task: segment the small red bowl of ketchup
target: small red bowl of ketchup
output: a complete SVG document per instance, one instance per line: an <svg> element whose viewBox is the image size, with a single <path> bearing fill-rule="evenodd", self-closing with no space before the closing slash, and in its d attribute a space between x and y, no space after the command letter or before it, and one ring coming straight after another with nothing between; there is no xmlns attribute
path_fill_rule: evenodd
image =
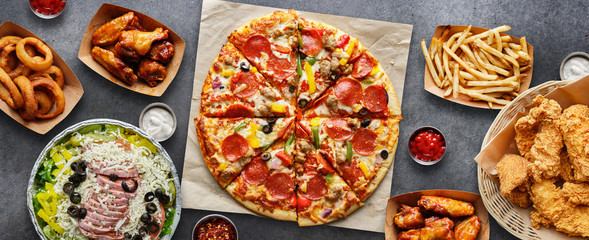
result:
<svg viewBox="0 0 589 240"><path fill-rule="evenodd" d="M440 161L443 157L446 151L446 142L444 137L440 130L434 127L426 126L427 127L422 127L413 132L410 138L408 146L411 157L418 163L424 165L432 165Z"/></svg>
<svg viewBox="0 0 589 240"><path fill-rule="evenodd" d="M29 0L29 4L32 11L38 16L45 19L51 19L56 17L60 15L63 11L68 0Z"/></svg>

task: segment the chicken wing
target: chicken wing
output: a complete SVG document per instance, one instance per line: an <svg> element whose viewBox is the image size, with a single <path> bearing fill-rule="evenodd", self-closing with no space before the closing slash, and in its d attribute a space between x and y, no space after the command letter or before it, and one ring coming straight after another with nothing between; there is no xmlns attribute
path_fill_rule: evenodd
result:
<svg viewBox="0 0 589 240"><path fill-rule="evenodd" d="M505 198L512 193L517 187L521 185L528 180L528 176L527 165L529 164L528 160L518 155L510 154L503 157L497 164L495 168L498 173L500 184L501 193Z"/></svg>
<svg viewBox="0 0 589 240"><path fill-rule="evenodd" d="M420 236L420 240L454 240L454 234L453 229L454 225L453 221L446 217L445 218L431 217L426 220L425 227L421 229Z"/></svg>
<svg viewBox="0 0 589 240"><path fill-rule="evenodd" d="M443 197L429 196L422 196L418 202L419 206L428 211L431 211L441 215L453 217L469 216L474 214L474 208L472 204L467 202L457 200Z"/></svg>
<svg viewBox="0 0 589 240"><path fill-rule="evenodd" d="M130 85L137 81L137 77L134 73L132 69L125 64L122 60L115 56L113 52L106 50L97 46L92 49L92 57L99 63L103 66L111 73L121 80Z"/></svg>
<svg viewBox="0 0 589 240"><path fill-rule="evenodd" d="M473 215L455 226L454 231L456 240L475 240L480 230L481 226L479 218L475 215Z"/></svg>
<svg viewBox="0 0 589 240"><path fill-rule="evenodd" d="M162 40L164 41L159 41L152 44L151 50L148 52L146 56L151 59L154 60L164 63L166 63L170 61L174 54L175 49L173 44L166 40Z"/></svg>
<svg viewBox="0 0 589 240"><path fill-rule="evenodd" d="M421 233L421 229L411 229L411 230L400 232L398 235L398 240L419 240L420 238Z"/></svg>
<svg viewBox="0 0 589 240"><path fill-rule="evenodd" d="M128 57L132 57L136 56L135 53L139 56L143 56L148 53L151 48L152 43L159 40L163 40L168 38L168 30L164 30L161 28L157 28L151 32L145 32L136 30L124 31L120 34L116 48L118 52L121 49L127 50L118 53L123 56ZM132 52L134 54L130 54L126 52L127 51ZM131 55L133 56L127 56L127 54Z"/></svg>
<svg viewBox="0 0 589 240"><path fill-rule="evenodd" d="M420 211L419 207L412 207L405 205L401 205L398 212L394 217L394 222L396 226L402 229L414 229L418 228L423 227L425 223L425 219L423 215Z"/></svg>
<svg viewBox="0 0 589 240"><path fill-rule="evenodd" d="M92 45L103 46L114 44L117 42L122 31L126 29L130 26L135 25L138 19L133 12L129 12L125 14L110 21L106 23L100 27L93 33L92 40Z"/></svg>
<svg viewBox="0 0 589 240"><path fill-rule="evenodd" d="M563 135L564 142L567 148L569 159L573 167L575 180L580 181L589 181L589 107L582 105L573 105L563 111L563 113L558 121L559 128Z"/></svg>
<svg viewBox="0 0 589 240"><path fill-rule="evenodd" d="M137 76L146 81L149 85L153 87L155 86L165 79L166 75L166 68L160 63L152 60L146 59L142 59L139 65Z"/></svg>

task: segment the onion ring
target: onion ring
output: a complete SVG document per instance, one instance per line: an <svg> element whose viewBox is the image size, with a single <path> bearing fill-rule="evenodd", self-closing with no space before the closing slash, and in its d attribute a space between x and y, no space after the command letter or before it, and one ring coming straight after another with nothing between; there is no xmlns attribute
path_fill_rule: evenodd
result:
<svg viewBox="0 0 589 240"><path fill-rule="evenodd" d="M1 49L7 46L12 44L16 45L22 38L17 36L6 36L1 38L0 39L0 49Z"/></svg>
<svg viewBox="0 0 589 240"><path fill-rule="evenodd" d="M13 80L20 90L23 97L24 103L23 107L19 109L19 113L22 118L27 120L31 120L36 118L38 106L37 100L36 100L33 87L30 80L24 76L19 76Z"/></svg>
<svg viewBox="0 0 589 240"><path fill-rule="evenodd" d="M31 37L27 37L18 42L16 46L16 50L17 56L20 60L23 63L30 68L35 71L42 71L48 69L52 65L53 61L53 56L51 50L47 44L40 40L36 38ZM36 50L41 54L45 56L42 60L36 59L28 55L25 49L25 45L29 44L35 46Z"/></svg>
<svg viewBox="0 0 589 240"><path fill-rule="evenodd" d="M8 74L0 67L0 82L3 84L0 84L0 99L4 100L12 109L17 109L23 106L24 102L23 98L20 92Z"/></svg>
<svg viewBox="0 0 589 240"><path fill-rule="evenodd" d="M42 91L35 91L34 93L38 104L38 108L37 113L40 114L46 114L52 108L53 104L52 100L46 92Z"/></svg>
<svg viewBox="0 0 589 240"><path fill-rule="evenodd" d="M63 89L64 81L64 76L62 71L59 67L55 66L52 66L46 70L40 72L36 72L29 78L33 78L38 76L42 76L50 78L56 82L61 89ZM56 77L51 77L51 75L53 75Z"/></svg>
<svg viewBox="0 0 589 240"><path fill-rule="evenodd" d="M0 52L0 66L11 78L15 78L21 75L26 75L30 74L30 68L25 65L17 58L14 60L17 60L16 67L11 68L9 62L10 58L10 54L16 50L16 44L9 44L3 48ZM26 51L29 56L35 56L35 50L29 46L25 47Z"/></svg>
<svg viewBox="0 0 589 240"><path fill-rule="evenodd" d="M52 80L48 78L42 77L37 77L32 79L32 85L34 89L43 88L50 92L54 101L56 105L56 109L53 112L44 114L37 114L36 118L41 118L45 119L49 118L53 118L60 114L64 112L65 108L65 97L60 87Z"/></svg>

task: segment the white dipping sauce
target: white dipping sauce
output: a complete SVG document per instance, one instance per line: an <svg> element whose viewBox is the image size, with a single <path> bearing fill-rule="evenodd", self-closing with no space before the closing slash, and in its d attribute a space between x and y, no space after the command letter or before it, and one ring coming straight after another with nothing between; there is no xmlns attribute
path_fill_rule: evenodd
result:
<svg viewBox="0 0 589 240"><path fill-rule="evenodd" d="M173 117L170 112L163 108L155 107L150 109L144 114L142 123L145 131L156 139L164 139L171 135L174 129L173 127L174 123Z"/></svg>
<svg viewBox="0 0 589 240"><path fill-rule="evenodd" d="M580 56L576 56L571 58L566 61L563 67L563 75L564 79L562 80L576 80L581 78L587 75L589 75L589 59Z"/></svg>

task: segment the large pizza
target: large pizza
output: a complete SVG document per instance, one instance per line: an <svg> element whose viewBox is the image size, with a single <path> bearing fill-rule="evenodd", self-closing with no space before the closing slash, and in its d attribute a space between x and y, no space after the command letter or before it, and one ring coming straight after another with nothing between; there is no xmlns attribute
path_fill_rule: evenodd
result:
<svg viewBox="0 0 589 240"><path fill-rule="evenodd" d="M252 211L280 220L298 221L301 226L322 224L346 217L361 206L377 187L386 174L393 161L397 143L401 111L395 91L385 71L373 55L355 38L329 25L299 17L295 10L275 12L250 21L231 33L212 65L204 84L201 99L200 116L195 119L198 138L206 165L219 184L234 198Z"/></svg>

